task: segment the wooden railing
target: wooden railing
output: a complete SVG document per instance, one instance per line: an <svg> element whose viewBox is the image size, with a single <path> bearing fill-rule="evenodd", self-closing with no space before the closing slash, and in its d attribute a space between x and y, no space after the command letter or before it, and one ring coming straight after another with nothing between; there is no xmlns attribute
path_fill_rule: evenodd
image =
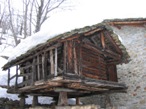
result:
<svg viewBox="0 0 146 109"><path fill-rule="evenodd" d="M38 81L42 80L46 81L49 77L53 77L57 76L60 71L62 71L63 70L58 67L58 47L62 46L60 45L62 44L57 44L55 45L50 47L44 50L43 51L38 53L37 56L35 53L34 56L32 58L24 62L22 61L24 60L21 60L23 63L19 65L16 66L16 74L11 77L10 76L10 68L8 71L8 87L11 87L10 84L13 78L14 80L15 78L15 85L14 83L15 88L18 88L27 86L34 85L35 82ZM22 82L20 83L18 82L19 78L22 78ZM26 63L29 61L29 64ZM20 74L19 72L20 70Z"/></svg>

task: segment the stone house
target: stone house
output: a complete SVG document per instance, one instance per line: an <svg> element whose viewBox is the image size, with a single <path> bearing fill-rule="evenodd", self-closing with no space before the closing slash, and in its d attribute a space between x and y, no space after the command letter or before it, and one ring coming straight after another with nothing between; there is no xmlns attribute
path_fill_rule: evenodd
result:
<svg viewBox="0 0 146 109"><path fill-rule="evenodd" d="M94 103L97 103L102 105L103 108L106 104L105 102L108 100L109 104L113 106L122 106L127 107L123 109L146 109L146 81L145 83L146 77L146 19L140 18L136 18L138 19L122 19L108 20L102 21L109 24L112 28L115 33L120 36L123 44L126 48L131 59L131 61L127 64L118 65L117 67L118 77L119 82L125 83L126 84L128 88L126 93L120 93L116 94L108 93L106 95L94 96L95 100L96 99ZM107 96L108 94L108 98Z"/></svg>

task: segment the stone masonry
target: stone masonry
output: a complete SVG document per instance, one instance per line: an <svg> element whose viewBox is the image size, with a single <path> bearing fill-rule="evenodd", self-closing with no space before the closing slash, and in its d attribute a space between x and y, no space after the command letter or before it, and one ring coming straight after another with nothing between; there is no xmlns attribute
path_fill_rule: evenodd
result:
<svg viewBox="0 0 146 109"><path fill-rule="evenodd" d="M123 82L124 83L128 86L127 93L115 94L110 94L111 102L113 105L127 106L132 108L130 109L146 109L146 27L140 27L126 26L122 26L121 29L120 29L113 27L113 29L117 35L118 34L121 37L122 41L126 48L131 58L131 60L128 64L118 65L117 68L119 82Z"/></svg>
<svg viewBox="0 0 146 109"><path fill-rule="evenodd" d="M146 27L142 27L126 26L122 26L120 29L115 27L112 27L115 33L119 35L121 37L123 45L125 46L131 58L131 61L127 64L118 65L117 68L118 76L118 80L120 83L124 83L127 85L128 89L127 88L127 93L118 93L108 94L108 96L110 99L110 103L106 104L107 98L107 94L105 95L97 95L92 97L91 99L87 98L86 100L82 99L81 100L86 103L88 104L92 103L97 104L104 108L110 106L122 106L127 108L121 108L124 109L146 109Z"/></svg>

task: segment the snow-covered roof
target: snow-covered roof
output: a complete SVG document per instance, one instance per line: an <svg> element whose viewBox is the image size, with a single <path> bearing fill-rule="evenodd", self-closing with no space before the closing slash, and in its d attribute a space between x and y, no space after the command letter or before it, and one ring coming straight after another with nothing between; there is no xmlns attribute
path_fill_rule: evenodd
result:
<svg viewBox="0 0 146 109"><path fill-rule="evenodd" d="M12 52L12 54L9 58L9 62L2 68L5 69L6 69L14 65L15 65L15 63L19 61L25 57L29 55L33 54L33 51L37 50L37 49L45 46L50 43L58 40L62 40L66 39L66 38L85 33L92 31L94 32L94 31L96 32L104 29L108 30L111 34L111 35L121 50L123 54L124 54L122 58L124 63L129 61L129 56L127 52L126 53L126 49L122 44L118 37L119 36L115 34L110 26L104 23L100 23L95 25L90 26L82 27L84 28L75 29L71 31L60 34L59 33L53 34L45 34L40 32L32 36L27 38L20 43Z"/></svg>

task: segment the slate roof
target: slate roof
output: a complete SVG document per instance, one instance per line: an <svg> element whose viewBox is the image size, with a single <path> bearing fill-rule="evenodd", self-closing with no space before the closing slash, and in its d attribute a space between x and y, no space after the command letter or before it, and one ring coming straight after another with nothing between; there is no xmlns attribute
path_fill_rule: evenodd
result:
<svg viewBox="0 0 146 109"><path fill-rule="evenodd" d="M17 62L21 60L25 57L30 55L38 49L42 47L46 46L46 44L61 40L63 40L69 37L71 37L77 35L81 35L88 32L96 30L105 30L105 29L109 31L107 32L110 32L112 37L117 45L118 45L122 52L123 53L122 58L122 63L126 63L130 61L130 57L127 52L126 49L119 39L117 35L113 32L112 28L107 24L103 22L104 23L95 24L97 25L87 26L82 28L71 30L73 31L66 32L62 34L56 36L48 40L44 43L38 45L32 49L28 50L25 54L23 54L15 59L16 60L13 60L7 63L3 66L3 70L5 70L12 66L14 66Z"/></svg>

